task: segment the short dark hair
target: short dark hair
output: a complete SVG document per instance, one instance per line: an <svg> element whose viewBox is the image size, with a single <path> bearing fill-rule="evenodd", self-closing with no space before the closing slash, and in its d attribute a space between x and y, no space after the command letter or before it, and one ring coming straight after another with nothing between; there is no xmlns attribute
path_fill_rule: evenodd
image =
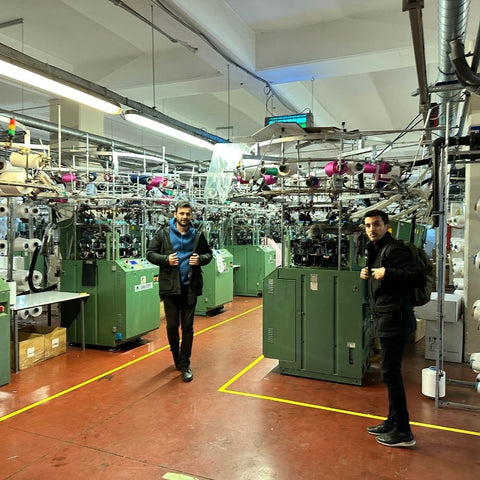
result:
<svg viewBox="0 0 480 480"><path fill-rule="evenodd" d="M389 218L387 213L381 210L376 209L372 209L364 214L364 219L368 217L371 217L380 216L385 224L388 224L389 222Z"/></svg>
<svg viewBox="0 0 480 480"><path fill-rule="evenodd" d="M176 212L181 208L188 208L191 210L192 210L192 206L191 205L188 201L182 200L178 202L175 207L175 212Z"/></svg>

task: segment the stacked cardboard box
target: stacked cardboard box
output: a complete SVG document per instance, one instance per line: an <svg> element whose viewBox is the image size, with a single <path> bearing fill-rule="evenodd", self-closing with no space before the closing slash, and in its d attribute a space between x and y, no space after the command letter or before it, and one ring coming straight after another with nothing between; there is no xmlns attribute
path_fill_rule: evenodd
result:
<svg viewBox="0 0 480 480"><path fill-rule="evenodd" d="M426 323L427 322L423 319L416 319L416 330L410 336L408 340L409 343L416 343L425 337Z"/></svg>
<svg viewBox="0 0 480 480"><path fill-rule="evenodd" d="M66 352L66 328L60 327L52 327L36 325L32 325L23 328L18 331L19 341L19 368L22 370L47 359L57 356ZM11 342L11 365L14 366L13 349L13 342Z"/></svg>
<svg viewBox="0 0 480 480"><path fill-rule="evenodd" d="M442 333L443 345L443 359L448 362L461 363L463 360L463 329L464 325L462 319L462 296L457 294L450 294L446 293L444 297L443 309L444 329ZM437 292L432 292L430 302L423 306L414 308L416 317L426 320L425 337L425 359L436 359L439 346L439 334L438 321L436 320L437 308Z"/></svg>
<svg viewBox="0 0 480 480"><path fill-rule="evenodd" d="M42 335L45 343L44 348L45 360L57 356L66 352L66 328L60 327L53 327L37 325L33 325L22 328L21 331L24 331Z"/></svg>
<svg viewBox="0 0 480 480"><path fill-rule="evenodd" d="M19 370L23 370L31 366L44 360L44 338L42 335L30 332L18 331ZM14 347L13 342L10 342L10 351L11 365L13 369L15 363L14 354Z"/></svg>
<svg viewBox="0 0 480 480"><path fill-rule="evenodd" d="M456 322L460 319L462 306L462 295L445 293L443 306L444 306L443 314L445 322ZM431 321L436 320L437 306L437 292L431 292L431 299L426 305L415 307L415 317Z"/></svg>

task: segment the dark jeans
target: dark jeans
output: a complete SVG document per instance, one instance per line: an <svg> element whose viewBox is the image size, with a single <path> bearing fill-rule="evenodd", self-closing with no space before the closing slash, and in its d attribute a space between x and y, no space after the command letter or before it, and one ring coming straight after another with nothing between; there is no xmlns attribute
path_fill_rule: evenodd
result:
<svg viewBox="0 0 480 480"><path fill-rule="evenodd" d="M166 329L171 352L175 361L181 369L190 365L190 360L192 349L194 329L193 330L194 315L197 299L196 295L189 292L189 287L182 287L182 293L178 295L167 296L163 296L164 308L167 322ZM181 327L182 334L181 345L180 344L179 327Z"/></svg>
<svg viewBox="0 0 480 480"><path fill-rule="evenodd" d="M408 409L407 409L406 398L401 371L401 367L404 349L405 341L402 337L394 336L396 337L388 337L380 338L381 353L382 359L382 371L383 381L388 390L389 408L388 420L394 424L398 431L403 432L410 432Z"/></svg>

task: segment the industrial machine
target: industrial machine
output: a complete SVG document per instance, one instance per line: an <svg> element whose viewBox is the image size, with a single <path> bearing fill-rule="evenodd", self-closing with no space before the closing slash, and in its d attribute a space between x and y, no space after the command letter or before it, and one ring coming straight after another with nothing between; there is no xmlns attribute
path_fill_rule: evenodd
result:
<svg viewBox="0 0 480 480"><path fill-rule="evenodd" d="M232 252L235 266L234 277L234 294L242 296L258 296L262 294L263 288L263 281L266 276L276 268L276 252L274 248L268 245L229 245L227 248Z"/></svg>
<svg viewBox="0 0 480 480"><path fill-rule="evenodd" d="M364 286L357 271L306 268L296 267L280 267L268 275L264 281L263 296L263 353L265 357L279 359L280 373L350 384L360 385L369 365L370 343L370 320L365 303Z"/></svg>
<svg viewBox="0 0 480 480"><path fill-rule="evenodd" d="M213 250L213 257L211 262L202 268L203 276L203 294L197 300L197 305L195 310L195 314L200 315L205 315L221 308L225 304L233 300L233 255L226 249Z"/></svg>
<svg viewBox="0 0 480 480"><path fill-rule="evenodd" d="M392 231L392 235L397 239L405 241L414 243L418 247L422 248L425 242L427 229L425 225L415 224L408 222L391 220L389 221Z"/></svg>
<svg viewBox="0 0 480 480"><path fill-rule="evenodd" d="M10 288L4 280L0 279L0 343L1 341L0 350L0 386L8 384L10 380L10 310L9 306L10 302Z"/></svg>
<svg viewBox="0 0 480 480"><path fill-rule="evenodd" d="M139 204L126 204L120 206L96 205L89 207L85 205L80 209L80 213L60 224L62 257L60 285L62 291L85 292L91 295L85 305L85 344L92 345L115 347L138 338L144 334L160 326L158 282L159 267L150 263L143 257L144 246L142 214ZM83 335L78 302L69 302L62 305L62 326L67 327L67 341L79 344Z"/></svg>
<svg viewBox="0 0 480 480"><path fill-rule="evenodd" d="M90 298L85 304L85 341L87 345L94 345L114 347L137 338L146 333L159 327L158 267L149 263L146 259L138 258L134 259L108 260L64 260L62 264L62 291L85 292L90 294ZM67 328L67 341L75 343L81 343L81 324L77 302L62 304L62 326Z"/></svg>

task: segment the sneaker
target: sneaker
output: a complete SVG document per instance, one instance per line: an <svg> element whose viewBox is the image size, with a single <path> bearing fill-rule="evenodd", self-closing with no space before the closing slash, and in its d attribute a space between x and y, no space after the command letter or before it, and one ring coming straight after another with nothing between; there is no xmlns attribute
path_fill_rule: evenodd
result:
<svg viewBox="0 0 480 480"><path fill-rule="evenodd" d="M405 433L399 432L394 428L393 430L387 433L380 435L376 437L376 441L381 444L386 446L397 447L408 447L415 446L416 442L413 435L411 431Z"/></svg>
<svg viewBox="0 0 480 480"><path fill-rule="evenodd" d="M189 382L193 380L193 374L189 366L184 368L182 368L182 380L185 382Z"/></svg>
<svg viewBox="0 0 480 480"><path fill-rule="evenodd" d="M394 428L393 424L387 420L376 426L367 427L367 433L371 434L372 435L379 435L391 432Z"/></svg>

